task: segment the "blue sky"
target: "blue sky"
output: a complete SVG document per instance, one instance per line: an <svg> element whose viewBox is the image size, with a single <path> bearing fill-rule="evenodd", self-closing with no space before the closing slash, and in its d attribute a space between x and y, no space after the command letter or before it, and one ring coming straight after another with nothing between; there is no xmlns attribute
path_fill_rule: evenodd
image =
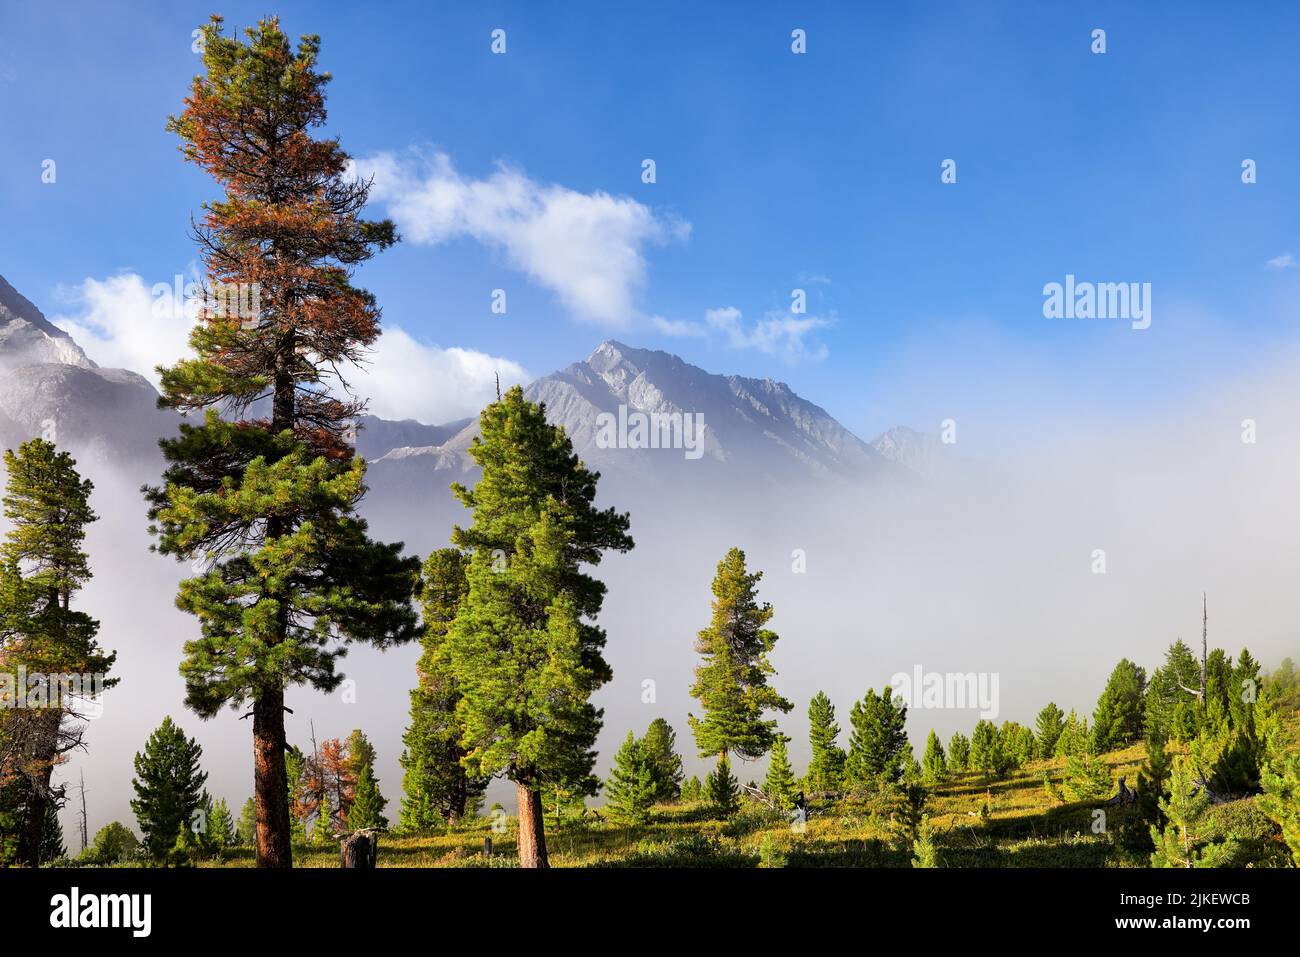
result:
<svg viewBox="0 0 1300 957"><path fill-rule="evenodd" d="M870 9L858 4L281 4L273 5L289 34L320 33L323 67L331 71L330 128L358 160L391 159L417 187L443 153L471 224L405 243L365 266L359 281L378 295L387 322L429 347L458 347L509 360L538 375L583 357L604 337L670 350L708 369L783 379L865 437L897 421L927 427L956 410L1014 417L1016 409L1119 410L1174 402L1214 377L1242 375L1294 338L1294 325L1300 239L1295 213L1300 154L1294 98L1300 75L1294 49L1300 12L1285 5L1175 4L982 4ZM194 256L187 220L214 187L181 159L164 126L200 65L189 38L213 4L4 4L0 17L0 198L5 220L0 272L52 315L78 316L80 283L130 272L150 285L187 270ZM617 316L583 298L584 262L549 262L553 252L571 248L555 223L521 240L526 220L483 221L471 206L503 165L534 195L582 200L604 193L633 262L612 295L631 304ZM1043 318L1042 286L1070 274L1097 281L1152 283L1153 328ZM807 289L810 315L824 323L794 340L758 337L755 323L787 313L794 287ZM266 4L222 3L228 26L245 26L267 11ZM706 323L707 310L739 310L738 336ZM508 315L489 312L492 289L508 290ZM790 52L791 29L807 30L807 54ZM507 54L490 53L492 29L507 30ZM957 160L957 184L940 183L940 163ZM57 160L57 183L41 183L41 160ZM1107 53L1090 52L1092 29L1106 29ZM1242 159L1258 163L1258 183L1241 183ZM656 160L657 183L641 183L642 159ZM408 237L421 232L417 212L399 224ZM666 335L664 321L696 334ZM597 258L585 268L609 280Z"/></svg>

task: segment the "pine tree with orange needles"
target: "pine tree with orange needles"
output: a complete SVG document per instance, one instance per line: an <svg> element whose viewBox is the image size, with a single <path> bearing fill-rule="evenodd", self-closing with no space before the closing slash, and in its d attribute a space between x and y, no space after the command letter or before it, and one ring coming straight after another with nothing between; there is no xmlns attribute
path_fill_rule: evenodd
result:
<svg viewBox="0 0 1300 957"><path fill-rule="evenodd" d="M182 114L169 120L186 159L206 170L225 191L193 226L207 274L204 305L190 340L194 355L160 371L163 406L204 416L161 444L168 464L162 487L145 489L158 550L206 569L181 584L176 604L201 620L202 636L186 643L182 668L189 707L204 718L252 702L258 867L291 867L290 823L285 762L284 691L289 684L306 683L327 692L343 681L334 664L353 640L385 647L416 638L420 630L410 601L418 575L418 560L402 558L400 544L375 544L355 510L365 491L363 461L354 455L348 439L354 417L364 408L343 379L346 367L363 359L379 333L380 312L372 294L351 284L354 268L397 240L392 222L362 218L371 183L349 176L349 158L336 139L312 136L326 120L324 89L331 76L317 70L319 38L304 35L294 49L275 18L264 19L241 38L223 36L221 18L215 16L201 31L204 73L196 78Z"/></svg>

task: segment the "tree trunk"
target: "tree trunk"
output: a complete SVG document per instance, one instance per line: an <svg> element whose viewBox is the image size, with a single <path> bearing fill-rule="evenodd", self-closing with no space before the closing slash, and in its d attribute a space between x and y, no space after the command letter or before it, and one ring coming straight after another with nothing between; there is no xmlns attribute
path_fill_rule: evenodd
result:
<svg viewBox="0 0 1300 957"><path fill-rule="evenodd" d="M467 784L463 773L453 787L449 800L447 819L448 825L455 825L462 819L466 811L467 801Z"/></svg>
<svg viewBox="0 0 1300 957"><path fill-rule="evenodd" d="M283 691L262 691L255 700L253 717L256 811L256 862L258 868L288 868L292 866L292 858L285 755L286 745L284 724Z"/></svg>
<svg viewBox="0 0 1300 957"><path fill-rule="evenodd" d="M57 757L58 737L63 717L62 710L50 709L37 713L31 732L33 739L28 749L28 758L38 766L27 782L28 794L16 851L16 859L21 864L32 867L39 866L47 807L51 800L50 784L54 762Z"/></svg>
<svg viewBox="0 0 1300 957"><path fill-rule="evenodd" d="M519 830L518 845L520 868L549 868L544 831L544 814L540 793L521 783L517 785Z"/></svg>

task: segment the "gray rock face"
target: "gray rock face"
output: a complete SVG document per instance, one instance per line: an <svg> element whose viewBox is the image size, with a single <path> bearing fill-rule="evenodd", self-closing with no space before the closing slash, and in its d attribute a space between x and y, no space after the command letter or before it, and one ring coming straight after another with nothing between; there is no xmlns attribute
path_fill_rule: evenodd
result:
<svg viewBox="0 0 1300 957"><path fill-rule="evenodd" d="M438 446L448 441L474 420L464 419L442 425L427 425L412 419L397 421L387 420L369 414L359 417L356 445L357 453L369 460L378 458L393 450L404 448L414 448Z"/></svg>
<svg viewBox="0 0 1300 957"><path fill-rule="evenodd" d="M0 374L0 428L7 448L29 438L40 435L72 450L76 455L119 465L139 466L155 475L160 457L157 438L174 433L180 416L156 408L158 395L150 383L141 376L125 370L51 363L12 367Z"/></svg>
<svg viewBox="0 0 1300 957"><path fill-rule="evenodd" d="M67 333L51 324L36 306L15 290L4 278L0 275L0 368L35 363L56 363L91 368L95 365Z"/></svg>
<svg viewBox="0 0 1300 957"><path fill-rule="evenodd" d="M904 426L899 426L886 431L871 442L872 447L884 457L921 475L932 475L939 466L942 449L941 445L935 437Z"/></svg>
<svg viewBox="0 0 1300 957"><path fill-rule="evenodd" d="M821 408L799 397L785 384L768 380L711 374L668 353L634 348L607 340L586 359L530 384L524 392L530 400L545 403L549 420L564 427L579 455L595 468L643 475L675 475L688 466L697 474L743 471L749 482L781 482L801 478L847 479L893 471L893 465L873 447L857 438ZM676 422L681 417L700 417L704 427L695 452L687 456L688 437L674 447L649 448L627 428L610 444L610 425L641 416ZM460 460L478 428L473 421L459 433L439 446L394 450L376 461L378 471L400 462L402 468L465 469L473 466Z"/></svg>
<svg viewBox="0 0 1300 957"><path fill-rule="evenodd" d="M156 442L161 436L175 433L179 415L156 409L158 394L145 378L128 370L100 368L88 358L71 337L48 322L38 309L0 276L0 444L9 449L30 438L41 435L72 451L88 474L94 474L96 464L124 467L133 474L156 479L162 461Z"/></svg>

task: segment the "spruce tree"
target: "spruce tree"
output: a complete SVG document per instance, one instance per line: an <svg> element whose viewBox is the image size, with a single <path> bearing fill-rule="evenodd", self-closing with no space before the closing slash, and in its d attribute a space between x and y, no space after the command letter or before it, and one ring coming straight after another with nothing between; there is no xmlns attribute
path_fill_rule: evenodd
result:
<svg viewBox="0 0 1300 957"><path fill-rule="evenodd" d="M703 717L688 716L700 756L735 754L749 761L767 753L776 735L776 720L764 717L766 711L788 712L794 706L767 683L775 671L768 658L779 636L765 627L774 614L771 604L757 602L757 587L763 572L749 573L743 551L733 546L718 564L713 584L712 620L709 627L700 631L694 648L704 661L696 668L691 694L700 701Z"/></svg>
<svg viewBox="0 0 1300 957"><path fill-rule="evenodd" d="M698 776L693 776L683 784L681 796L681 800L685 802L697 802L703 799L703 785Z"/></svg>
<svg viewBox="0 0 1300 957"><path fill-rule="evenodd" d="M1121 839L1127 848L1148 855L1153 851L1152 834L1162 832L1166 823L1160 808L1160 799L1166 789L1172 765L1171 758L1163 740L1148 731L1146 743L1146 757L1138 773L1137 796L1133 812L1122 826Z"/></svg>
<svg viewBox="0 0 1300 957"><path fill-rule="evenodd" d="M1008 770L1022 767L1032 759L1035 752L1035 741L1032 732L1026 727L1012 721L1006 721L999 730L1002 750Z"/></svg>
<svg viewBox="0 0 1300 957"><path fill-rule="evenodd" d="M358 773L352 801L347 813L347 826L352 831L370 828L386 830L389 824L382 812L387 802L380 792L377 781L374 775L372 763L365 763Z"/></svg>
<svg viewBox="0 0 1300 957"><path fill-rule="evenodd" d="M16 684L18 667L32 675L98 675L104 689L115 685L116 679L104 679L114 664L116 653L104 653L97 641L99 622L73 607L73 598L92 576L84 546L87 525L98 519L88 503L94 486L78 474L74 458L43 439L33 439L3 453L7 478L2 510L10 525L0 549L0 636L5 646L4 666ZM13 850L19 863L38 866L49 812L62 801L62 789L51 785L53 767L81 742L81 727L75 701L62 686L48 681L28 691L26 708L8 708L0 734L11 741L7 749L22 756L22 761L4 761L10 779L3 801L8 804L9 830L17 832Z"/></svg>
<svg viewBox="0 0 1300 957"><path fill-rule="evenodd" d="M1168 797L1160 799L1160 807L1167 823L1162 831L1152 826L1152 837L1155 847L1151 857L1151 866L1162 868L1198 868L1230 866L1237 850L1237 840L1233 837L1222 838L1207 818L1210 800L1207 790L1197 787L1191 762L1183 755L1174 758L1169 781Z"/></svg>
<svg viewBox="0 0 1300 957"><path fill-rule="evenodd" d="M319 38L304 35L295 50L274 17L262 20L243 39L223 36L221 18L215 16L201 31L204 74L195 78L183 112L169 121L186 159L206 170L226 191L194 227L215 305L206 303L189 340L195 355L161 371L161 405L204 417L161 444L167 463L162 486L146 490L157 550L187 562L206 561L206 571L181 583L176 605L200 619L202 636L186 643L182 667L189 707L206 719L225 707L252 704L258 867L291 867L291 832L285 763L284 696L287 686L303 683L330 692L344 679L334 666L350 641L384 648L414 639L419 632L411 602L419 561L402 557L400 546L374 543L356 510L364 492L365 465L347 442L353 423L365 404L351 397L339 372L361 359L378 337L380 312L371 294L350 284L354 268L397 240L392 222L362 219L371 183L349 177L349 158L335 138L313 138L326 121L324 87L331 77L317 69ZM235 308L221 301L222 290L236 289Z"/></svg>
<svg viewBox="0 0 1300 957"><path fill-rule="evenodd" d="M466 815L467 806L482 795L487 782L470 777L463 763L467 752L461 742L464 728L455 711L460 698L446 644L447 632L468 590L469 555L456 548L434 549L424 564L420 588L420 598L425 631L421 640L423 651L417 665L417 686L411 693L411 723L403 738L403 798L399 820L406 830L428 830L444 824L455 824Z"/></svg>
<svg viewBox="0 0 1300 957"><path fill-rule="evenodd" d="M1151 674L1145 695L1145 725L1148 731L1165 740L1189 741L1198 732L1200 708L1195 689L1199 689L1200 675L1199 660L1181 639L1171 645L1166 653L1165 664Z"/></svg>
<svg viewBox="0 0 1300 957"><path fill-rule="evenodd" d="M304 754L297 746L290 746L286 753L286 775L292 845L305 845L307 837L306 825L309 815L303 790L306 761ZM255 845L255 840L250 840L249 845ZM254 825L256 822L254 801Z"/></svg>
<svg viewBox="0 0 1300 957"><path fill-rule="evenodd" d="M949 744L948 757L950 770L955 773L961 773L969 770L970 750L970 740L959 732L954 732Z"/></svg>
<svg viewBox="0 0 1300 957"><path fill-rule="evenodd" d="M1104 752L1125 747L1141 738L1144 734L1146 679L1145 670L1127 659L1122 659L1112 673L1094 711L1093 732L1097 751Z"/></svg>
<svg viewBox="0 0 1300 957"><path fill-rule="evenodd" d="M769 757L769 764L763 791L779 811L788 811L793 809L798 788L789 760L787 748L788 738L778 733L773 742Z"/></svg>
<svg viewBox="0 0 1300 957"><path fill-rule="evenodd" d="M928 816L923 816L912 846L913 850L912 867L917 868L935 868L939 867L937 848L934 841L933 827Z"/></svg>
<svg viewBox="0 0 1300 957"><path fill-rule="evenodd" d="M195 740L188 738L168 715L146 742L145 749L134 758L135 777L132 782L136 796L130 803L149 855L161 860L172 851L183 832L189 832L196 811L202 809L205 796L203 788L208 775L198 767L202 749Z"/></svg>
<svg viewBox="0 0 1300 957"><path fill-rule="evenodd" d="M1035 727L1036 735L1036 752L1038 757L1045 759L1051 759L1056 753L1056 746L1065 725L1065 719L1064 712L1053 702L1049 702L1038 714Z"/></svg>
<svg viewBox="0 0 1300 957"><path fill-rule="evenodd" d="M810 730L809 735L811 756L804 787L811 793L822 794L838 791L843 781L845 754L838 744L839 726L836 721L834 706L824 692L819 691L810 701L808 713Z"/></svg>
<svg viewBox="0 0 1300 957"><path fill-rule="evenodd" d="M61 824L59 820L57 809L52 802L46 802L45 807L45 817L40 845L39 858L41 864L48 864L66 856L66 851Z"/></svg>
<svg viewBox="0 0 1300 957"><path fill-rule="evenodd" d="M633 733L629 732L624 743L617 753L609 777L605 783L606 808L612 820L625 824L640 824L648 820L656 795L656 784L653 767Z"/></svg>
<svg viewBox="0 0 1300 957"><path fill-rule="evenodd" d="M738 782L732 773L726 751L719 755L717 766L706 777L702 790L703 797L712 807L715 814L724 818L732 817L739 809L740 801Z"/></svg>
<svg viewBox="0 0 1300 957"><path fill-rule="evenodd" d="M87 851L82 855L81 860L86 863L99 866L109 866L134 857L139 849L139 842L133 832L120 822L114 821L100 829L94 836Z"/></svg>
<svg viewBox="0 0 1300 957"><path fill-rule="evenodd" d="M207 819L207 826L204 835L205 843L214 850L220 850L234 845L237 840L235 825L227 801L223 798L213 801Z"/></svg>
<svg viewBox="0 0 1300 957"><path fill-rule="evenodd" d="M976 725L971 737L969 763L972 770L980 772L986 780L1000 778L1005 774L1009 767L1008 758L1003 748L1003 740L997 728L990 721L981 719Z"/></svg>
<svg viewBox="0 0 1300 957"><path fill-rule="evenodd" d="M520 862L522 867L547 867L541 789L563 783L591 795L599 784L591 774L601 714L590 702L591 695L613 675L602 654L606 633L593 623L603 604L606 587L581 567L598 564L605 549L630 550L629 516L594 506L599 475L585 469L563 429L547 423L544 407L527 401L517 385L481 413L481 433L468 450L483 472L473 491L457 483L452 490L473 515L471 528L455 527L452 543L472 556L467 570L468 590L446 635L447 658L461 698L457 708L468 770L480 779L503 775L516 784L519 804Z"/></svg>
<svg viewBox="0 0 1300 957"><path fill-rule="evenodd" d="M1093 801L1108 797L1112 788L1111 772L1104 759L1098 752L1094 737L1085 735L1079 747L1072 750L1067 757L1062 785L1066 796L1075 801Z"/></svg>
<svg viewBox="0 0 1300 957"><path fill-rule="evenodd" d="M682 757L676 750L675 732L664 718L655 718L650 724L640 743L645 758L650 764L656 788L656 801L671 802L680 799L683 778Z"/></svg>
<svg viewBox="0 0 1300 957"><path fill-rule="evenodd" d="M255 843L256 811L254 799L249 797L241 809L240 815L236 829L237 842L241 845L251 846Z"/></svg>
<svg viewBox="0 0 1300 957"><path fill-rule="evenodd" d="M1279 754L1276 759L1266 764L1261 779L1264 792L1258 800L1259 807L1280 828L1283 838L1291 852L1294 865L1300 868L1300 756Z"/></svg>
<svg viewBox="0 0 1300 957"><path fill-rule="evenodd" d="M932 785L942 782L948 776L948 768L945 752L938 736L935 731L931 730L927 739L927 743L922 760L923 778L926 783Z"/></svg>
<svg viewBox="0 0 1300 957"><path fill-rule="evenodd" d="M907 709L901 698L894 695L887 684L879 695L870 688L862 700L854 704L850 716L851 732L845 771L846 782L853 788L873 787L880 782L893 782L899 780L903 773L908 744L905 729Z"/></svg>

